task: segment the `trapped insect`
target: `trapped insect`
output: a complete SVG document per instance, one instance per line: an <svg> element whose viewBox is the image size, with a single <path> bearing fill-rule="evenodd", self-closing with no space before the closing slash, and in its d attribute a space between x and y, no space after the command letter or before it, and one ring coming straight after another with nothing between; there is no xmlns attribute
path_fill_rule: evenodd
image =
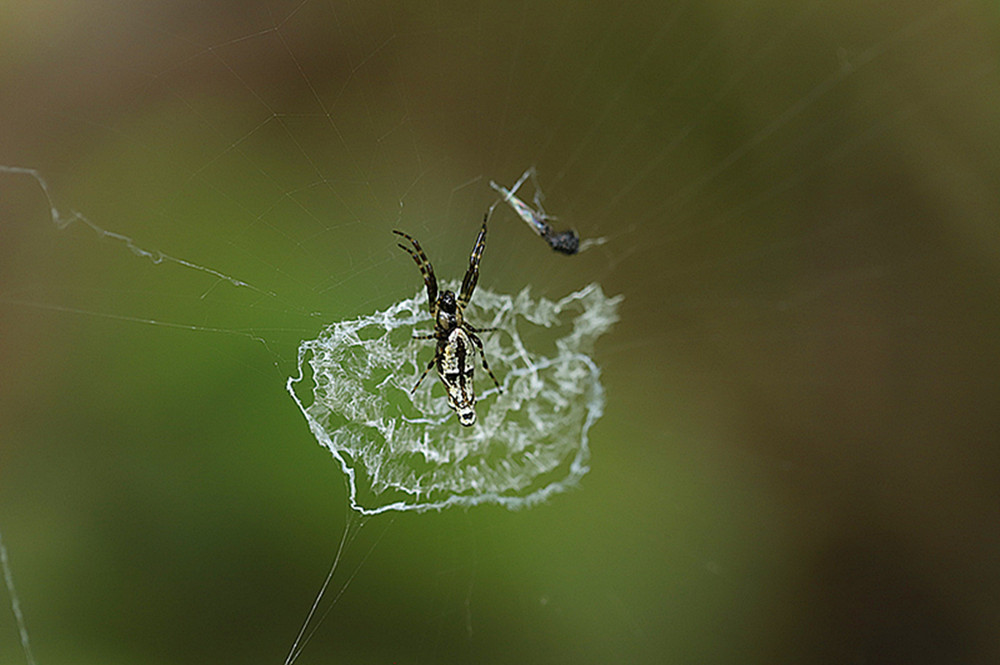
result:
<svg viewBox="0 0 1000 665"><path fill-rule="evenodd" d="M429 310L434 320L434 330L432 334L414 335L415 339L437 339L435 354L411 391L412 395L434 365L446 390L449 407L456 412L460 423L464 426L472 426L476 420L475 406L473 344L478 349L484 368L500 391L500 385L488 365L482 342L476 333L489 332L496 328L476 329L464 320L464 309L468 304L478 281L480 261L485 247L488 215L487 211L470 257L469 267L465 275L458 296L452 290L445 290L438 294L437 282L430 262L416 239L398 229L392 232L410 241L412 248L400 243L399 247L408 252L417 264L423 277L427 290Z"/></svg>
<svg viewBox="0 0 1000 665"><path fill-rule="evenodd" d="M543 194L538 186L535 169L532 167L526 170L510 190L490 180L490 186L502 196L504 202L508 203L518 216L533 230L546 241L553 250L569 255L575 254L592 246L603 244L606 239L600 238L581 242L576 231L572 229L556 232L552 228L548 221L556 218L546 214L542 207ZM530 176L535 187L534 203L537 209L533 209L516 196L517 191Z"/></svg>

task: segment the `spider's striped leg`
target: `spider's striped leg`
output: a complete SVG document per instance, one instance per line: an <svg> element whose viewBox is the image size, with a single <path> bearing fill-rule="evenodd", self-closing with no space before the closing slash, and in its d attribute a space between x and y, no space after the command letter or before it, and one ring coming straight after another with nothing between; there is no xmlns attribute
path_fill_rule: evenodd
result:
<svg viewBox="0 0 1000 665"><path fill-rule="evenodd" d="M475 333L492 332L500 329L496 327L482 328L476 328L470 325L467 322L463 322L462 326L465 330L469 332Z"/></svg>
<svg viewBox="0 0 1000 665"><path fill-rule="evenodd" d="M424 371L419 378L417 382L411 390L410 395L414 394L417 389L426 376L434 366L438 359L440 354L436 351L434 356L429 363Z"/></svg>
<svg viewBox="0 0 1000 665"><path fill-rule="evenodd" d="M464 277L457 301L458 308L462 309L467 305L471 298L478 280L479 273L478 268L485 247L486 239L487 224L489 212L484 215L483 223L472 252L470 256L470 262L469 267Z"/></svg>
<svg viewBox="0 0 1000 665"><path fill-rule="evenodd" d="M394 233L408 240L412 243L413 249L400 243L398 246L409 253L416 263L423 277L426 287L428 295L428 308L432 315L434 314L434 308L436 303L438 288L437 283L432 266L416 239L401 231L397 230L393 230Z"/></svg>
<svg viewBox="0 0 1000 665"><path fill-rule="evenodd" d="M437 339L438 337L436 333L432 333L428 334L413 334L412 339L426 340Z"/></svg>
<svg viewBox="0 0 1000 665"><path fill-rule="evenodd" d="M484 368L487 372L493 381L500 393L503 393L503 390L491 369L489 368L482 341L474 334L470 332L469 336L478 348Z"/></svg>

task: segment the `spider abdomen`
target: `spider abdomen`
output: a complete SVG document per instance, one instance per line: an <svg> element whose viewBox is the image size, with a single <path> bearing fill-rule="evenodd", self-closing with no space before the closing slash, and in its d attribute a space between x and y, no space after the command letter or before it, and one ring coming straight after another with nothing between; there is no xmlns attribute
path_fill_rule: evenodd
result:
<svg viewBox="0 0 1000 665"><path fill-rule="evenodd" d="M469 303L478 280L478 268L485 246L488 216L487 212L472 252L468 269L462 281L461 289L458 295L450 290L443 290L438 297L438 284L429 260L416 240L402 231L394 229L394 233L409 241L412 247L400 243L399 247L408 253L416 263L423 277L427 290L428 309L435 323L433 335L419 334L416 338L438 340L434 358L428 364L411 391L415 392L426 375L435 365L446 390L449 405L456 413L463 427L475 424L474 359L473 343L479 352L484 368L500 391L500 385L487 363L483 343L475 333L496 330L492 328L477 329L464 322L463 310Z"/></svg>
<svg viewBox="0 0 1000 665"><path fill-rule="evenodd" d="M474 380L474 352L472 342L467 332L461 328L454 328L448 333L447 337L439 341L437 371L446 391L449 405L456 413L462 426L470 426L476 422Z"/></svg>

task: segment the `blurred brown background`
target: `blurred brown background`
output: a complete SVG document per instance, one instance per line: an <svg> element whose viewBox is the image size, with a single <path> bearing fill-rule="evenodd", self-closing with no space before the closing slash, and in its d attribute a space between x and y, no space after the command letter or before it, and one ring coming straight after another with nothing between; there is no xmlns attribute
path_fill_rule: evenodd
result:
<svg viewBox="0 0 1000 665"><path fill-rule="evenodd" d="M621 323L597 348L608 398L606 414L591 432L592 470L579 489L526 512L490 508L371 520L348 545L335 588L356 572L299 663L589 663L628 662L993 663L1000 659L1000 343L1000 157L1000 27L994 2L569 3L63 2L10 3L0 11L0 163L39 169L58 207L154 250L245 280L256 289L236 288L202 271L137 257L122 243L77 223L57 229L38 183L23 175L0 172L0 520L38 663L281 663L320 583L348 519L340 471L313 439L283 387L298 345L329 321L358 316L413 294L417 275L388 232L401 226L421 239L441 276L458 277L495 180L510 184L532 163L538 168L548 210L586 237L608 236L608 244L572 258L554 255L507 212L494 217L480 283L512 293L525 285L554 298L593 280L624 298ZM0 613L0 663L25 663L10 612Z"/></svg>

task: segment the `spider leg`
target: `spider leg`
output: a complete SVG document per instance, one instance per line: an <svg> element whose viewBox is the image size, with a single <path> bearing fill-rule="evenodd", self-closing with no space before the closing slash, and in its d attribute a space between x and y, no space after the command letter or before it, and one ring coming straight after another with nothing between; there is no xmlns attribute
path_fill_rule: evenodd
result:
<svg viewBox="0 0 1000 665"><path fill-rule="evenodd" d="M429 363L410 392L411 395L415 393L420 384L426 376L434 366L439 357L439 353L437 351L434 356Z"/></svg>
<svg viewBox="0 0 1000 665"><path fill-rule="evenodd" d="M486 358L483 344L476 334L470 332L469 336L478 348L484 368L493 381L500 393L503 393L503 390L492 371L489 367Z"/></svg>
<svg viewBox="0 0 1000 665"><path fill-rule="evenodd" d="M492 332L500 329L496 327L482 328L476 328L472 326L466 322L463 322L462 326L465 330L469 332L475 333Z"/></svg>
<svg viewBox="0 0 1000 665"><path fill-rule="evenodd" d="M408 240L412 243L413 249L400 243L398 246L409 253L416 263L423 277L426 287L428 295L428 308L433 316L436 303L438 288L436 280L431 263L426 256L417 240L402 231L397 230L393 230L394 233Z"/></svg>
<svg viewBox="0 0 1000 665"><path fill-rule="evenodd" d="M428 334L413 334L412 339L426 340L437 339L438 337L436 333L432 333Z"/></svg>
<svg viewBox="0 0 1000 665"><path fill-rule="evenodd" d="M465 307L470 300L478 280L479 273L478 268L485 246L486 240L487 224L489 212L484 215L482 226L471 254L469 267L464 277L458 298L457 299L457 304L460 309Z"/></svg>

